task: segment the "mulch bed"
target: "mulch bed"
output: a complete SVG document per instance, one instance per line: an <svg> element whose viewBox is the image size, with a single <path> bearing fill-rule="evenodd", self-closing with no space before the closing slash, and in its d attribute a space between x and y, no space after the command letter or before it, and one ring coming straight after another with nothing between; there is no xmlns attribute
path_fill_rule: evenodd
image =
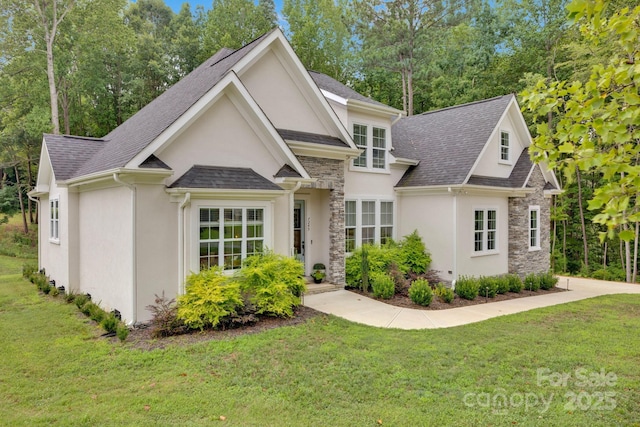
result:
<svg viewBox="0 0 640 427"><path fill-rule="evenodd" d="M349 291L392 305L400 307L427 310L441 310L475 305L514 299L567 291L566 289L558 287L554 287L549 290L541 290L535 291L523 290L519 293L508 292L504 294L499 294L492 298L488 298L479 296L472 300L463 299L456 294L452 303L443 303L435 294L431 303L429 306L421 306L412 302L408 296L397 294L393 297L387 300L373 297L371 293L365 293L357 289L348 289Z"/></svg>
<svg viewBox="0 0 640 427"><path fill-rule="evenodd" d="M296 325L305 323L311 319L325 315L311 308L303 306L294 307L294 317L290 318L279 318L267 316L260 317L259 321L253 324L235 328L222 330L212 329L201 331L194 331L180 335L158 338L152 336L153 328L151 327L132 329L124 344L134 349L147 350L159 349L174 345L181 346L206 341L227 339L248 334L258 333L264 331L280 327ZM113 337L113 342L119 342L117 338Z"/></svg>

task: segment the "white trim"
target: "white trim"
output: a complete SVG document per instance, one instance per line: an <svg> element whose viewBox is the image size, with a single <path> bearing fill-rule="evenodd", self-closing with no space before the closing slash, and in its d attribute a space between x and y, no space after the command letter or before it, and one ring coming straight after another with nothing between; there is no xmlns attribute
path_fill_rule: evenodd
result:
<svg viewBox="0 0 640 427"><path fill-rule="evenodd" d="M541 213L539 205L530 205L528 211L527 219L528 223L528 228L527 226L528 233L527 237L528 241L528 248L529 252L541 250L541 228L540 213ZM535 230L536 232L536 241L537 245L531 247L531 233L533 230L531 227L531 213L536 211L536 218L537 226Z"/></svg>
<svg viewBox="0 0 640 427"><path fill-rule="evenodd" d="M394 204L392 213L393 217L392 230L392 234L391 238L395 240L397 235L397 203L394 199L386 197L374 196L361 195L351 197L345 196L344 202L346 210L346 202L355 202L356 208L355 215L356 213L355 239L354 248L362 247L362 230L363 226L362 221L362 202L373 202L374 204L375 221L373 226L368 225L367 228L374 227L374 244L381 244L381 203L386 202ZM349 256L350 252L346 252L346 246L345 248L345 254ZM346 229L346 211L345 212L345 231ZM387 228L389 225L385 225Z"/></svg>
<svg viewBox="0 0 640 427"><path fill-rule="evenodd" d="M492 205L481 205L472 207L472 224L473 222L472 230L473 234L472 239L472 246L471 257L474 257L490 255L495 255L500 253L499 234L500 215L498 206ZM475 246L475 233L480 230L475 230L475 216L477 211L482 211L483 213L482 245L482 251L476 251ZM495 212L495 228L491 230L495 232L494 240L495 248L491 250L487 249L488 245L488 234L489 230L488 226L489 218L488 212L491 211Z"/></svg>
<svg viewBox="0 0 640 427"><path fill-rule="evenodd" d="M498 156L499 154L498 163L500 164L509 165L513 165L513 145L511 141L511 135L509 131L504 129L500 129L499 136L500 134L499 141L499 150ZM507 136L507 159L502 159L502 151L503 147L502 140L503 134Z"/></svg>
<svg viewBox="0 0 640 427"><path fill-rule="evenodd" d="M49 214L48 218L49 232L49 242L55 244L60 245L60 197L61 196L57 195L49 198ZM54 219L54 211L56 215Z"/></svg>
<svg viewBox="0 0 640 427"><path fill-rule="evenodd" d="M352 135L352 140L354 137L354 126L361 126L366 128L366 149L366 166L357 166L353 164L357 157L353 159L349 162L349 171L358 172L383 173L388 174L390 173L391 156L391 130L389 127L382 125L378 125L358 120L349 120L349 124ZM383 130L385 134L384 143L385 141L384 156L384 168L377 168L373 166L373 156L374 150L382 150L373 146L373 137L374 128L376 129ZM355 145L362 153L363 148L355 143L353 139Z"/></svg>
<svg viewBox="0 0 640 427"><path fill-rule="evenodd" d="M359 155L361 151L356 148L339 147L328 145L297 141L293 140L286 140L286 143L295 155L341 160L348 160Z"/></svg>

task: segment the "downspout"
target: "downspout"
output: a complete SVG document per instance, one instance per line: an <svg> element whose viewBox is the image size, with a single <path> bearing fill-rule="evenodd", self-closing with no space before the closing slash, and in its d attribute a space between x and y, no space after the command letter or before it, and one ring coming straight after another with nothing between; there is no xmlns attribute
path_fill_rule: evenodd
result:
<svg viewBox="0 0 640 427"><path fill-rule="evenodd" d="M186 262L184 219L184 211L185 207L190 201L191 193L187 192L182 202L180 203L178 211L178 240L179 238L178 247L179 255L178 259L179 263L178 280L178 294L180 295L184 294L184 273Z"/></svg>
<svg viewBox="0 0 640 427"><path fill-rule="evenodd" d="M391 126L395 125L395 123L397 123L402 117L402 113L398 113L398 115L393 121L391 124Z"/></svg>
<svg viewBox="0 0 640 427"><path fill-rule="evenodd" d="M453 196L453 257L453 261L452 274L453 278L452 283L452 287L455 291L455 287L458 275L457 268L457 229L458 225L457 216L457 193L453 191L451 187L449 187L448 190Z"/></svg>
<svg viewBox="0 0 640 427"><path fill-rule="evenodd" d="M115 182L130 189L131 191L131 211L132 223L132 245L131 249L132 253L132 314L131 325L135 325L137 321L137 254L136 243L137 239L136 232L136 224L137 220L136 215L136 189L135 185L127 183L121 180L118 172L113 172L113 178Z"/></svg>
<svg viewBox="0 0 640 427"><path fill-rule="evenodd" d="M40 226L42 223L41 213L40 204L39 206L40 201L39 198L35 198L30 195L27 193L28 198L32 201L36 203L36 207L38 216L38 242L43 241L40 237ZM42 244L38 243L38 269L39 271L42 267L40 263L41 263L41 245Z"/></svg>

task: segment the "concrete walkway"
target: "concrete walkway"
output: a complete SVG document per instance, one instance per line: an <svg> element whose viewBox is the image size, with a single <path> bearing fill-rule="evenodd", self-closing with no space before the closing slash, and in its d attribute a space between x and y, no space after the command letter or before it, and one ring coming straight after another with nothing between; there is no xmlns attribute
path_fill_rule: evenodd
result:
<svg viewBox="0 0 640 427"><path fill-rule="evenodd" d="M452 327L477 322L495 317L584 299L608 294L633 293L640 294L640 285L559 276L559 287L566 288L568 283L569 291L522 298L443 310L425 310L397 307L344 290L304 296L304 305L322 312L335 315L357 323L380 327L404 329L428 329Z"/></svg>

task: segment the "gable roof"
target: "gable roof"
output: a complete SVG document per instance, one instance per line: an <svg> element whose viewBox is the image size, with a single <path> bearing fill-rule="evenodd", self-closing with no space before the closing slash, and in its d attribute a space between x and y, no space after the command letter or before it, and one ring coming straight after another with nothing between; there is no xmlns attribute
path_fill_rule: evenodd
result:
<svg viewBox="0 0 640 427"><path fill-rule="evenodd" d="M195 165L173 183L170 188L216 189L243 190L282 190L282 189L250 168L223 167Z"/></svg>
<svg viewBox="0 0 640 427"><path fill-rule="evenodd" d="M55 176L57 180L65 180L77 176L77 172L82 166L105 146L105 141L102 139L64 135L43 134L43 136Z"/></svg>
<svg viewBox="0 0 640 427"><path fill-rule="evenodd" d="M498 97L402 118L392 126L393 155L396 157L419 160L419 164L409 169L398 183L396 187L404 187L464 184L478 158L509 104L514 100L513 94Z"/></svg>

